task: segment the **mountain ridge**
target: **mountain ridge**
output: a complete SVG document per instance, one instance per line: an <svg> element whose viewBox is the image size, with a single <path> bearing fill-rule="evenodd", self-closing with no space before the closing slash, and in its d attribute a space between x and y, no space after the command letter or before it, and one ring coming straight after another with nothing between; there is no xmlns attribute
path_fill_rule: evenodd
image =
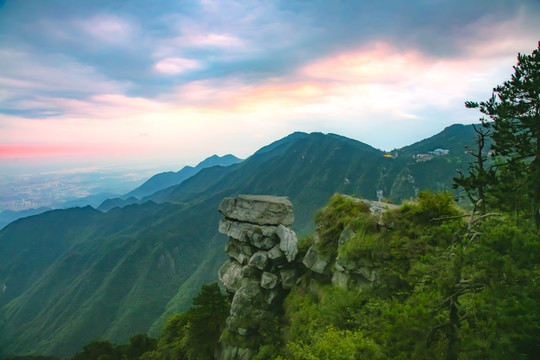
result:
<svg viewBox="0 0 540 360"><path fill-rule="evenodd" d="M140 199L152 194L167 187L178 184L190 177L196 174L202 169L215 166L227 166L243 161L231 154L228 154L223 156L213 155L205 159L194 167L190 166L185 166L180 170L176 172L172 172L172 171L159 173L151 177L140 186L122 196L124 198L134 197Z"/></svg>

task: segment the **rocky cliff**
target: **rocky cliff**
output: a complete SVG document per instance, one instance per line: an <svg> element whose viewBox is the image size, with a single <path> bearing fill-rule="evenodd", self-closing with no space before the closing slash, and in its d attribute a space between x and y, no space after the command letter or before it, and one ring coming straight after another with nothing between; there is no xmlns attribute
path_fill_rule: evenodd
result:
<svg viewBox="0 0 540 360"><path fill-rule="evenodd" d="M226 322L226 330L222 336L217 356L221 360L249 360L258 352L258 338L263 332L261 328L278 317L282 310L282 301L299 277L308 271L322 275L321 280L331 282L334 286L349 287L359 287L370 286L377 278L378 268L368 261L353 261L336 255L338 251L329 254L320 250L319 235L315 234L311 245L305 256L298 256L297 240L296 235L289 227L293 224L294 217L290 201L286 197L242 195L236 197L224 198L218 209L224 215L219 224L219 231L230 238L224 249L229 257L218 272L219 278L232 298L230 313ZM371 215L375 226L382 227L382 214L387 210L396 206L379 202L345 197ZM349 227L340 230L332 241L338 249L355 236L355 232Z"/></svg>
<svg viewBox="0 0 540 360"><path fill-rule="evenodd" d="M218 358L223 360L248 359L253 357L258 349L249 347L250 338L259 336L261 326L269 319L275 318L281 309L281 301L296 282L298 265L295 261L298 252L296 235L290 228L294 219L291 203L286 197L242 195L235 198L224 198L218 209L224 216L219 225L219 231L229 237L225 250L229 257L219 271L218 277L232 297L230 313L226 323L226 333L222 338Z"/></svg>
<svg viewBox="0 0 540 360"><path fill-rule="evenodd" d="M333 244L334 250L330 252L322 250L320 234L316 232L313 237L312 243L302 261L303 265L308 269L317 274L324 275L334 286L338 286L344 288L358 288L369 287L377 280L380 269L376 262L368 256L352 259L347 256L342 256L344 246L358 235L357 230L349 225L345 225L335 233L337 234L326 241ZM383 229L388 225L383 222L383 214L390 210L398 209L399 206L382 202L356 198L344 195L338 195L363 210L360 210L368 215L369 223L371 223L366 226L374 228L375 231Z"/></svg>

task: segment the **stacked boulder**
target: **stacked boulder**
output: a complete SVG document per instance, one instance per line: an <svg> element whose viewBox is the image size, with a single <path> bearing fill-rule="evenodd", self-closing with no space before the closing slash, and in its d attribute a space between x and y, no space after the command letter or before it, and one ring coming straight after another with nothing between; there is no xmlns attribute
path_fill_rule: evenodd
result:
<svg viewBox="0 0 540 360"><path fill-rule="evenodd" d="M241 195L237 197L224 198L219 207L219 211L224 215L219 224L219 231L230 238L224 249L229 257L220 269L218 275L226 290L233 295L230 313L226 323L227 330L242 337L247 337L255 333L268 314L281 305L280 301L295 284L297 277L297 270L294 261L298 252L296 235L290 228L294 220L292 205L286 197L250 195ZM222 350L221 359L249 359L255 354L252 350L229 344L227 348Z"/></svg>

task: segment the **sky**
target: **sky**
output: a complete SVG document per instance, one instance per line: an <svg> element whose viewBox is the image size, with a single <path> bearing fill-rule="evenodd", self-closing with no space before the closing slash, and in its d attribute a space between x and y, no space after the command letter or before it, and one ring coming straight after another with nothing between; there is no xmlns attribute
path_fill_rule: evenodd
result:
<svg viewBox="0 0 540 360"><path fill-rule="evenodd" d="M532 54L540 39L540 0L509 0L327 1L263 0L259 1L87 0L0 0L0 169L30 168L53 164L60 167L108 164L131 166L149 164L177 171L184 164L193 165L213 154L223 155L231 153L244 159L261 147L296 131L336 133L384 150L399 148L435 134L454 123L477 123L480 113L464 107L465 100L481 101L490 98L492 89L511 77L518 53Z"/></svg>

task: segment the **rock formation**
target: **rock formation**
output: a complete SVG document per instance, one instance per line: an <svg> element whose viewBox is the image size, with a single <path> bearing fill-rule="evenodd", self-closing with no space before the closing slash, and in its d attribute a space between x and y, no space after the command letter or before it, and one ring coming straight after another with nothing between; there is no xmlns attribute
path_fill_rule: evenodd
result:
<svg viewBox="0 0 540 360"><path fill-rule="evenodd" d="M298 278L309 269L325 282L338 286L360 288L372 285L379 277L380 268L369 259L359 259L353 261L340 257L337 253L329 254L319 251L319 235L315 232L312 245L303 257L298 257L297 239L295 233L289 227L294 221L291 202L286 197L244 195L233 198L224 198L219 207L219 211L224 215L219 224L219 231L229 237L225 250L229 257L219 270L218 277L232 297L230 313L226 321L226 329L222 335L217 355L219 360L249 360L255 356L258 350L252 346L260 342L260 326L275 319L281 309L282 300L296 283ZM354 202L361 202L367 205L370 213L375 216L378 228L384 228L383 213L397 206L380 202L353 198ZM338 248L355 237L354 230L346 227L335 240Z"/></svg>
<svg viewBox="0 0 540 360"><path fill-rule="evenodd" d="M244 195L233 198L225 198L219 206L219 210L224 216L219 225L219 231L230 238L224 249L229 257L219 271L218 276L228 292L233 294L230 313L226 323L226 329L232 336L222 338L219 360L251 359L258 349L250 349L248 339L257 334L262 322L269 318L281 308L281 301L295 283L297 278L297 267L295 259L298 252L296 234L289 227L293 222L294 218L290 201L284 197Z"/></svg>
<svg viewBox="0 0 540 360"><path fill-rule="evenodd" d="M350 228L346 227L336 239L338 249L335 254L330 255L318 252L319 235L315 233L312 246L308 250L302 261L303 265L315 273L325 275L330 279L333 285L345 288L355 287L360 288L372 286L375 281L379 278L379 267L372 260L368 258L352 261L339 256L339 248L344 245L356 235ZM369 206L369 212L376 217L377 224L378 228L384 228L383 215L386 211L398 208L398 206L377 201L372 201L365 199L351 198L356 202L361 202Z"/></svg>

